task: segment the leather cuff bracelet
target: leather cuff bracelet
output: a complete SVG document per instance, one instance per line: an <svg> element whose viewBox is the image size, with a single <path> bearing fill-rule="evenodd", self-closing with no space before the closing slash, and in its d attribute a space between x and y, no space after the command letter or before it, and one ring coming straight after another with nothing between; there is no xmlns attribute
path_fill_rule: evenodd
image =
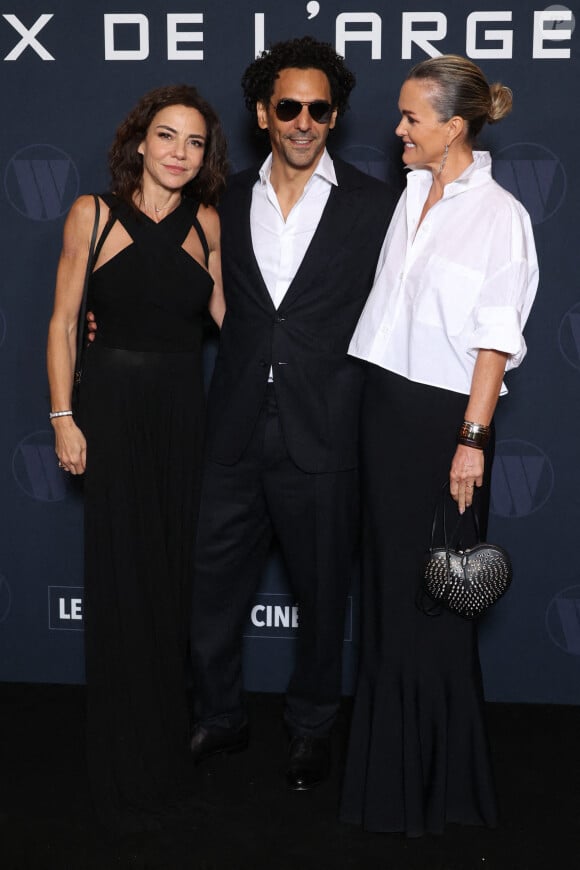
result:
<svg viewBox="0 0 580 870"><path fill-rule="evenodd" d="M488 443L490 436L490 426L488 426L468 421L464 421L459 430L457 440L459 444L483 450Z"/></svg>

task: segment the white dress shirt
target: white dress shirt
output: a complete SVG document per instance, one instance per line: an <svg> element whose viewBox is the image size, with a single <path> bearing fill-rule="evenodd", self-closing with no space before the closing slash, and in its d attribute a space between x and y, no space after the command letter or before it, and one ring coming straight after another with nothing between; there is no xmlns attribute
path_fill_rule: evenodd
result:
<svg viewBox="0 0 580 870"><path fill-rule="evenodd" d="M325 149L313 174L308 181L301 196L284 220L278 200L270 181L272 158L271 153L260 169L259 178L253 187L250 219L252 243L257 262L275 308L279 307L302 261L317 228L331 191L332 185L337 185L335 169L329 154Z"/></svg>
<svg viewBox="0 0 580 870"><path fill-rule="evenodd" d="M505 371L520 365L527 348L522 334L538 285L538 267L530 219L522 204L492 179L490 154L474 151L474 161L459 178L445 186L443 198L431 207L417 230L418 224L432 181L432 172L420 169L410 171L406 189L397 206L380 255L374 284L352 339L348 353L417 382L469 395L475 362L479 349L492 349L509 354ZM508 393L504 383L500 394Z"/></svg>
<svg viewBox="0 0 580 870"><path fill-rule="evenodd" d="M332 185L338 185L333 162L325 149L301 196L284 220L278 199L270 181L272 154L266 159L259 172L259 178L253 187L250 217L250 225L253 250L261 273L275 308L279 307L300 266L317 228L331 192ZM273 371L271 367L267 380L273 381Z"/></svg>

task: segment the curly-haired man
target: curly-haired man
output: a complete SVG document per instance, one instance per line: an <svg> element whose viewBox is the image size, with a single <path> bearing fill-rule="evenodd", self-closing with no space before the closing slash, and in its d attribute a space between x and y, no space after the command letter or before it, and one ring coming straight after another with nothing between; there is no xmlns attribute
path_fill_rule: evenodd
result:
<svg viewBox="0 0 580 870"><path fill-rule="evenodd" d="M271 152L262 166L233 177L221 206L224 289L227 309L208 403L207 456L202 493L194 579L192 643L196 722L191 747L196 761L216 752L239 750L247 744L248 729L242 694L241 655L243 629L273 535L277 538L301 614L295 666L286 697L285 721L291 738L285 778L290 789L309 789L327 777L330 763L329 733L339 705L345 608L358 530L357 499L357 429L362 370L347 354L348 343L373 281L378 256L395 201L394 191L326 152L327 137L346 108L355 78L331 46L306 37L276 44L247 67L242 80L246 103L269 138Z"/></svg>

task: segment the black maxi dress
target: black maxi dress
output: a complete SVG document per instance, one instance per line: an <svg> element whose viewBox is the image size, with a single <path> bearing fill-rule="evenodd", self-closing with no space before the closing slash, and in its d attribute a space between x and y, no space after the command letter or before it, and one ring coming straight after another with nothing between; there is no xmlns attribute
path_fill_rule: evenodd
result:
<svg viewBox="0 0 580 870"><path fill-rule="evenodd" d="M403 832L409 836L443 832L446 822L495 826L498 817L486 730L476 624L441 609L428 616L428 602L418 599L426 554L430 544L433 513L447 478L467 400L465 395L416 383L374 365L368 365L361 420L361 483L363 510L361 654L341 804L341 820L378 832ZM486 530L492 457L492 449L486 451L484 485L477 494L482 536ZM448 526L453 529L458 511L448 495ZM462 545L472 545L465 533L475 534L466 523Z"/></svg>
<svg viewBox="0 0 580 870"><path fill-rule="evenodd" d="M88 302L99 325L96 339L86 352L80 400L80 419L87 441L87 464L85 476L85 647L87 694L87 750L90 784L96 810L105 826L122 832L158 826L183 787L189 765L189 720L185 675L190 609L190 574L199 488L199 475L203 428L203 387L201 357L202 325L213 283L209 273L181 247L193 226L198 233L208 260L207 242L196 216L198 204L184 197L178 208L157 224L109 195L103 196L112 216L98 243L99 248L114 221L118 219L129 235L127 247L92 273Z"/></svg>

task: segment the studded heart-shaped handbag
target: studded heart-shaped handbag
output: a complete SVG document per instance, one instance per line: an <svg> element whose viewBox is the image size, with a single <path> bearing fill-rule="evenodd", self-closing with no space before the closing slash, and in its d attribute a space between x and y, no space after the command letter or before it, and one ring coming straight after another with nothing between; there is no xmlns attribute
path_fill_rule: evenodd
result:
<svg viewBox="0 0 580 870"><path fill-rule="evenodd" d="M442 507L443 546L434 546L439 509L435 509L432 529L431 544L425 567L423 591L430 600L467 619L473 619L479 616L502 597L509 587L513 576L511 561L508 553L502 547L481 541L477 513L473 506L466 509L450 539L460 541L459 534L463 523L468 522L470 515L474 526L477 542L470 548L461 549L460 542L453 547L448 538L445 513L445 501L443 498Z"/></svg>

